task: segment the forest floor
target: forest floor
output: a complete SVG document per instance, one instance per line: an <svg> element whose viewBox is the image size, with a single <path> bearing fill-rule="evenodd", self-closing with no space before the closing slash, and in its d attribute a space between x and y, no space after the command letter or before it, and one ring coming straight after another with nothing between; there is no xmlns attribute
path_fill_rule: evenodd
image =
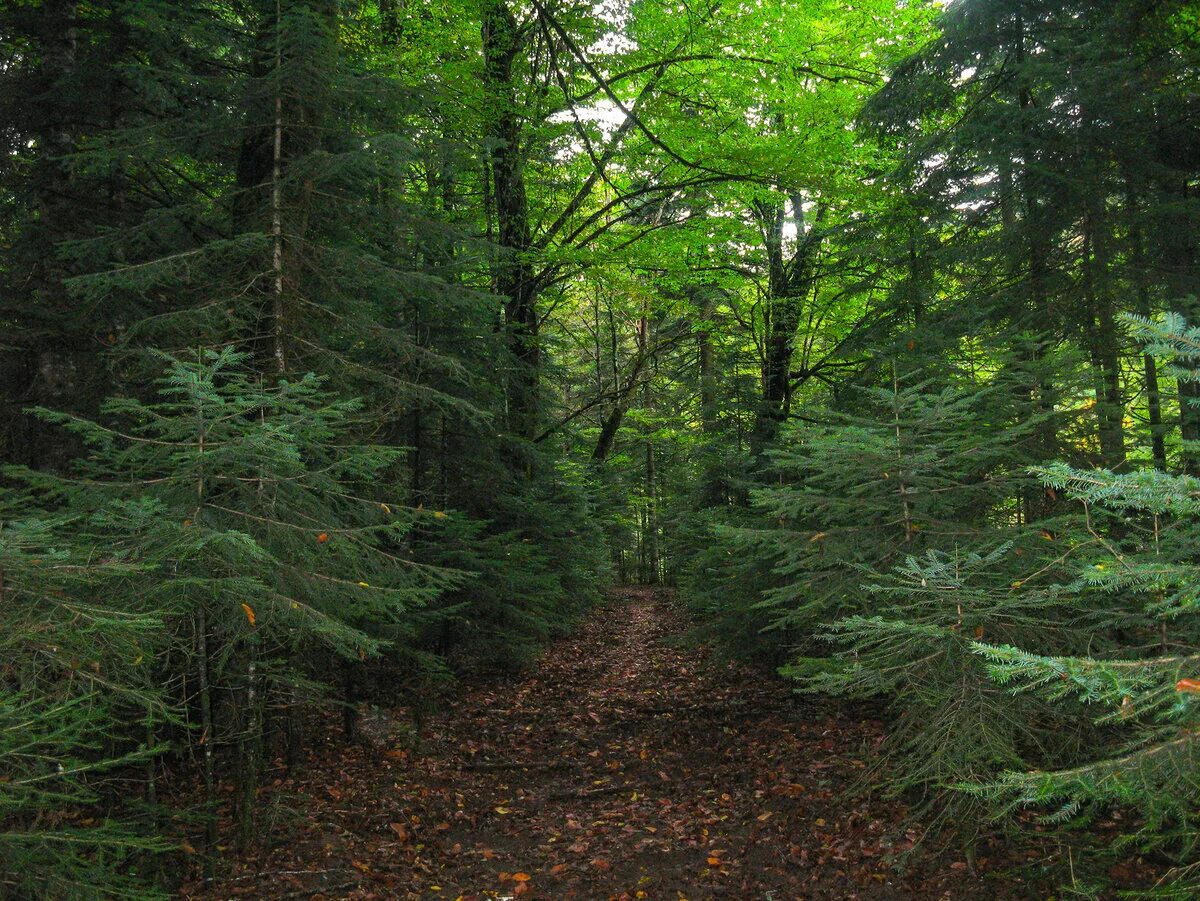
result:
<svg viewBox="0 0 1200 901"><path fill-rule="evenodd" d="M519 681L468 684L445 711L428 722L418 754L398 747L345 744L337 730L328 730L292 778L281 772L263 795L265 842L259 851L234 861L217 881L192 880L181 892L182 898L347 899L754 899L959 899L1044 897L1012 870L1013 855L981 856L974 874L961 859L906 853L918 838L897 802L845 793L861 777L882 737L881 723L839 707L797 697L785 683L677 641L688 621L666 596L632 588L621 593L547 653L536 669Z"/></svg>

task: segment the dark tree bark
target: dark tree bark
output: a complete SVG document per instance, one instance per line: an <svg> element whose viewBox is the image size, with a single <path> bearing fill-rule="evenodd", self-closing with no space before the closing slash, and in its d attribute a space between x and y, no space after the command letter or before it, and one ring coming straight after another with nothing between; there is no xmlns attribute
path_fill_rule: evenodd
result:
<svg viewBox="0 0 1200 901"><path fill-rule="evenodd" d="M752 454L756 457L775 439L790 410L792 362L796 336L806 299L812 288L816 255L822 240L816 226L823 216L819 209L814 227L807 229L800 196L792 196L791 201L793 211L792 220L796 229L796 249L789 260L786 255L784 245L785 210L782 204L756 204L754 212L762 231L768 266L768 279L764 328L761 396L750 441Z"/></svg>
<svg viewBox="0 0 1200 901"><path fill-rule="evenodd" d="M1124 399L1121 392L1119 338L1115 319L1113 301L1105 280L1108 256L1101 215L1095 204L1089 204L1090 208L1084 224L1084 263L1083 275L1086 300L1091 310L1088 335L1091 360L1096 377L1096 413L1102 464L1109 469L1120 468L1126 460L1124 437Z"/></svg>
<svg viewBox="0 0 1200 901"><path fill-rule="evenodd" d="M1130 224L1128 237L1132 270L1131 282L1136 296L1136 311L1144 317L1149 318L1153 312L1149 289L1150 280L1144 231L1141 224L1142 207L1141 193L1127 168L1125 174L1126 197L1125 206L1126 219ZM1165 472L1167 465L1165 445L1165 430L1162 417L1161 397L1156 360L1149 354L1143 354L1143 367L1152 455L1155 468Z"/></svg>
<svg viewBox="0 0 1200 901"><path fill-rule="evenodd" d="M715 312L715 287L706 284L697 290L699 297L699 314L704 325L697 333L697 348L698 378L700 389L700 409L702 430L707 435L715 434L717 424L717 398L716 375L714 369L714 350L710 326Z"/></svg>
<svg viewBox="0 0 1200 901"><path fill-rule="evenodd" d="M513 66L526 38L505 0L487 0L483 8L482 31L485 83L493 106L487 139L492 182L492 194L500 254L493 268L493 288L504 300L504 318L515 370L509 383L508 414L510 431L531 441L537 434L539 409L538 396L540 369L538 286L530 255L532 244L521 142L521 125L516 106Z"/></svg>
<svg viewBox="0 0 1200 901"><path fill-rule="evenodd" d="M1200 275L1197 270L1195 199L1192 195L1186 177L1181 177L1164 184L1163 209L1167 211L1161 215L1160 247L1166 276L1166 306L1184 316L1191 326L1200 322ZM1200 442L1200 382L1179 380L1178 387L1180 431L1184 442ZM1200 476L1200 457L1185 450L1182 456L1182 469L1187 474Z"/></svg>

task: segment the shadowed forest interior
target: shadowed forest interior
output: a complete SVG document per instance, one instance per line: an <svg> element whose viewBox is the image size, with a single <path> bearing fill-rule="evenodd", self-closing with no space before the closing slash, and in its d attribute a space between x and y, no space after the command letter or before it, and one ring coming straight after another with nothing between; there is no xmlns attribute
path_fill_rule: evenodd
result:
<svg viewBox="0 0 1200 901"><path fill-rule="evenodd" d="M1200 897L1200 201L1200 4L1171 0L2 0L0 13L0 898L1055 898Z"/></svg>

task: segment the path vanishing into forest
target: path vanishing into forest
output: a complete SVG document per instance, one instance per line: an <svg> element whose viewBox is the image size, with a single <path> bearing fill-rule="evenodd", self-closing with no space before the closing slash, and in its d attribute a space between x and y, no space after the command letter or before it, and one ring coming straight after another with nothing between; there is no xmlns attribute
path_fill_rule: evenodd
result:
<svg viewBox="0 0 1200 901"><path fill-rule="evenodd" d="M738 665L714 662L706 652L676 641L688 622L665 593L631 588L620 593L550 650L535 670L521 681L470 686L428 726L418 755L390 746L345 745L335 731L325 737L293 780L282 773L264 796L264 827L271 837L257 854L242 858L216 882L192 881L181 898L444 899L794 899L1038 897L1012 877L996 879L985 856L975 877L958 861L903 854L916 839L896 802L842 796L863 771L882 734L880 723L793 694L784 683Z"/></svg>

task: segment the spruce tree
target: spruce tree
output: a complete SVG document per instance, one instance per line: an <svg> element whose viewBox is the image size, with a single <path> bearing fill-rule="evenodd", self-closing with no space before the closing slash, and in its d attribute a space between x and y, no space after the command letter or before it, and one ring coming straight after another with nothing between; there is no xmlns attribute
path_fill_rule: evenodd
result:
<svg viewBox="0 0 1200 901"><path fill-rule="evenodd" d="M1086 624L1107 640L1083 642L1073 653L1035 633L1021 641L980 635L970 648L1014 706L1033 699L1095 722L1104 737L1073 761L1051 760L1033 770L1027 764L962 790L1005 811L1034 806L1056 823L1088 818L1115 805L1138 810L1115 852L1131 846L1168 855L1173 865L1161 886L1164 897L1190 897L1200 885L1195 852L1196 769L1198 764L1195 743L1198 631L1191 615L1197 607L1195 549L1200 482L1186 474L1167 474L1152 468L1120 473L1055 464L1036 470L1048 490L1065 495L1081 528L1061 590ZM1170 355L1177 378L1190 383L1200 378L1200 331L1187 327L1179 317L1167 317L1163 323L1134 322L1137 334L1151 341L1150 352ZM1016 594L1025 601L1026 587L1021 585ZM1105 528L1106 515L1115 521Z"/></svg>
<svg viewBox="0 0 1200 901"><path fill-rule="evenodd" d="M444 590L461 583L464 574L413 560L407 534L422 515L387 493L379 479L404 451L343 440L359 414L360 404L331 397L315 375L264 387L243 353L202 351L193 363L167 357L154 399L115 398L105 403L101 422L43 410L40 415L73 431L91 450L74 479L64 480L28 471L19 474L55 503L80 512L70 536L77 545L141 570L113 595L114 608L135 616L158 610L169 628L169 644L143 666L169 688L170 710L194 726L185 733L164 722L164 735L199 752L211 803L220 756L236 763L238 834L242 843L251 840L255 790L269 740L280 740L286 722L271 722L266 711L320 698L323 684L337 681L339 657L349 668L385 653L429 667L417 644L424 609Z"/></svg>
<svg viewBox="0 0 1200 901"><path fill-rule="evenodd" d="M172 702L158 680L154 661L169 645L164 610L150 603L130 611L119 600L126 584L147 574L144 565L73 543L70 536L82 512L51 515L30 510L29 499L13 488L1 494L0 565L4 626L0 631L0 838L0 896L75 899L160 896L151 886L151 856L171 848L171 840L158 832L152 790L157 757L165 750L161 729L176 721Z"/></svg>

